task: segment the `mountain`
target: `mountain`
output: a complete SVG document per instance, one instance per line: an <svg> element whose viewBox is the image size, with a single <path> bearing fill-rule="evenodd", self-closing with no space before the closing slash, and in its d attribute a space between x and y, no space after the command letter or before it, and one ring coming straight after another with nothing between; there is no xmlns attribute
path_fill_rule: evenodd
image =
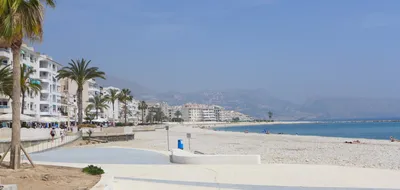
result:
<svg viewBox="0 0 400 190"><path fill-rule="evenodd" d="M223 106L225 109L238 111L258 118L266 118L268 111L272 111L274 114L274 118L295 120L299 118L310 117L314 115L298 111L301 106L272 96L268 91L262 89L250 90L231 89L231 90L218 91L208 90L189 93L170 92L166 93L157 94L157 98L167 102L172 105L180 105L188 102L206 104L213 104Z"/></svg>
<svg viewBox="0 0 400 190"><path fill-rule="evenodd" d="M114 86L120 88L129 88L136 99L151 101L165 101L171 105L180 105L191 102L191 103L212 104L223 106L226 110L233 110L241 112L257 118L266 118L268 111L272 111L274 114L273 118L280 120L306 120L339 119L354 119L361 118L365 119L384 118L400 118L400 99L379 98L315 98L307 100L304 104L296 104L276 97L266 90L262 89L247 90L243 89L215 90L206 90L188 93L172 92L158 93L137 83L111 76L107 76L107 80L96 80L101 86Z"/></svg>
<svg viewBox="0 0 400 190"><path fill-rule="evenodd" d="M154 98L153 95L157 93L156 92L135 82L130 81L125 79L120 79L120 78L108 75L107 74L106 80L100 79L96 79L96 82L100 84L102 86L111 86L116 87L121 89L126 88L131 89L133 97L140 97L140 99L149 99Z"/></svg>
<svg viewBox="0 0 400 190"><path fill-rule="evenodd" d="M302 111L315 114L317 115L319 119L340 119L373 118L400 118L400 99L384 98L317 98L315 99L311 99L305 102L300 109Z"/></svg>

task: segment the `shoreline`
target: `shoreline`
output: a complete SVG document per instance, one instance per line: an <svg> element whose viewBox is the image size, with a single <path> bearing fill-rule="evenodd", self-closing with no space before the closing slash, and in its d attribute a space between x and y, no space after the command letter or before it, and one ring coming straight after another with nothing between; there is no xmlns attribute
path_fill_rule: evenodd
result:
<svg viewBox="0 0 400 190"><path fill-rule="evenodd" d="M279 125L298 124L307 124L322 123L318 121L275 121L273 122L239 122L235 123L229 122L188 122L178 123L166 122L167 125L173 126L177 126L181 125L186 126L198 128L202 128L227 127L233 127L250 126L269 125Z"/></svg>

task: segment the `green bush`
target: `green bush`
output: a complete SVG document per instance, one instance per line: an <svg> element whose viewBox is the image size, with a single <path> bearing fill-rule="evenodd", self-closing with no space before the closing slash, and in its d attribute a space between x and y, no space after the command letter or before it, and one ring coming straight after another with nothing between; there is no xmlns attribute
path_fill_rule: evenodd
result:
<svg viewBox="0 0 400 190"><path fill-rule="evenodd" d="M82 172L92 175L99 175L104 174L104 170L100 167L94 166L95 165L90 165L82 169Z"/></svg>
<svg viewBox="0 0 400 190"><path fill-rule="evenodd" d="M117 122L119 123L116 123L116 127L130 126L134 126L134 123L128 123L126 124L121 122Z"/></svg>

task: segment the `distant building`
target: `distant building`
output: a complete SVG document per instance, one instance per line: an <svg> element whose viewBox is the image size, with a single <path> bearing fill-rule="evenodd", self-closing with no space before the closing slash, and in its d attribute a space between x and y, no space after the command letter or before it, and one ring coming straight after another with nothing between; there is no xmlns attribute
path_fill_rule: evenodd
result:
<svg viewBox="0 0 400 190"><path fill-rule="evenodd" d="M194 104L189 103L182 106L182 117L184 121L193 122L214 121L219 121L220 115L221 107L213 105L195 104Z"/></svg>
<svg viewBox="0 0 400 190"><path fill-rule="evenodd" d="M182 106L169 106L168 109L166 116L170 119L168 120L173 120L171 119L176 118L175 114L178 110L179 111L182 113ZM180 117L182 117L181 115Z"/></svg>

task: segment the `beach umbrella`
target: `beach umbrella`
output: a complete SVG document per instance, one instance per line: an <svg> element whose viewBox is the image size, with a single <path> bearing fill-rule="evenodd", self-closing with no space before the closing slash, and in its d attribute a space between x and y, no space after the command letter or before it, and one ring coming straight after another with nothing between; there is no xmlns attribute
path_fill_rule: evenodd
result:
<svg viewBox="0 0 400 190"><path fill-rule="evenodd" d="M49 123L58 122L58 119L51 117L41 117L39 120L39 122L44 123Z"/></svg>
<svg viewBox="0 0 400 190"><path fill-rule="evenodd" d="M98 118L94 120L92 120L92 122L96 122L103 123L101 122L105 122L109 121L103 118Z"/></svg>
<svg viewBox="0 0 400 190"><path fill-rule="evenodd" d="M21 114L20 116L20 120L26 122L31 122L36 120L35 118L27 115ZM0 121L12 121L12 114L10 113L6 114L4 114L0 115Z"/></svg>

